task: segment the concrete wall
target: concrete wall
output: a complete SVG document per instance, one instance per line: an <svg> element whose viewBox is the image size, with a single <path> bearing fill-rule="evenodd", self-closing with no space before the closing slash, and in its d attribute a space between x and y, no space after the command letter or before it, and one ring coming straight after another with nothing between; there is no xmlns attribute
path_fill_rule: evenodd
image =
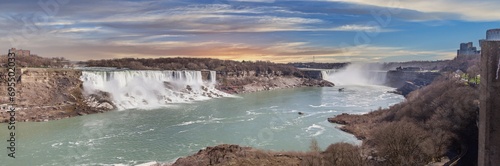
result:
<svg viewBox="0 0 500 166"><path fill-rule="evenodd" d="M482 51L481 58L481 69L480 102L481 100L479 118L479 143L478 166L500 166L500 72L500 41L482 41L481 44Z"/></svg>

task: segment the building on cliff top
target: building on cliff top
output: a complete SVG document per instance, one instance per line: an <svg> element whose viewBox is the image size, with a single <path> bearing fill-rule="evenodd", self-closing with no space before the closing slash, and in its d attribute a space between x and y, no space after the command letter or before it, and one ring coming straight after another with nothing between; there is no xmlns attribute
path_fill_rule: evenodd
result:
<svg viewBox="0 0 500 166"><path fill-rule="evenodd" d="M472 42L467 42L469 43L462 43L460 44L460 48L461 49L457 50L457 55L456 59L465 59L473 57L477 57L480 56L480 51L475 47L474 47Z"/></svg>
<svg viewBox="0 0 500 166"><path fill-rule="evenodd" d="M15 53L17 57L18 56L29 56L31 55L30 50L25 50L13 48L11 48L10 50L9 48L9 53Z"/></svg>

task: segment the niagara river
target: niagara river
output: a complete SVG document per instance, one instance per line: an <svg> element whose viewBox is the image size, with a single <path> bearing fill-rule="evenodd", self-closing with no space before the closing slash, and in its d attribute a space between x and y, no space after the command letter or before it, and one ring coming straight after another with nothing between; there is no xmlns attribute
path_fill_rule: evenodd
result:
<svg viewBox="0 0 500 166"><path fill-rule="evenodd" d="M0 157L2 164L41 165L110 165L118 164L131 165L152 161L167 162L173 162L176 158L192 154L205 147L226 143L271 150L290 150L303 151L308 150L311 139L315 137L321 148L325 148L330 144L338 142L346 142L356 144L361 143L355 137L336 128L337 124L328 123L326 118L343 113L363 114L380 107L384 108L402 101L404 97L386 92L392 88L380 86L366 86L342 85L337 87L319 88L298 88L251 93L228 97L185 103L172 104L161 108L149 109L128 109L40 123L18 123L16 131L18 140L16 160L7 160L4 155ZM0 133L6 133L6 124L1 124ZM339 92L338 88L345 88L344 92ZM297 113L302 111L303 115Z"/></svg>

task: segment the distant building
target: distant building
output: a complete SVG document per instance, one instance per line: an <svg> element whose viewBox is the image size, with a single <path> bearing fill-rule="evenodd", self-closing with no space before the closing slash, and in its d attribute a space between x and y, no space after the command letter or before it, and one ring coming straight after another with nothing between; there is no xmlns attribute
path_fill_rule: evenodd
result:
<svg viewBox="0 0 500 166"><path fill-rule="evenodd" d="M9 53L15 53L17 57L18 56L30 56L31 54L30 55L30 50L25 50L13 48L11 48L10 50L9 48Z"/></svg>
<svg viewBox="0 0 500 166"><path fill-rule="evenodd" d="M460 48L461 49L457 50L457 59L466 59L472 57L480 56L480 51L475 47L474 47L472 42L467 42L469 43L462 43L460 44Z"/></svg>

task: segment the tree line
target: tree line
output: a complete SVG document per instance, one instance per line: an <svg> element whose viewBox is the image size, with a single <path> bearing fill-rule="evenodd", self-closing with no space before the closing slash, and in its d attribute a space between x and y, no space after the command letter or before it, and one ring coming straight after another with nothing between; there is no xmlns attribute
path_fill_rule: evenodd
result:
<svg viewBox="0 0 500 166"><path fill-rule="evenodd" d="M150 59L128 58L117 59L97 60L91 60L81 63L91 67L109 67L124 68L136 70L212 70L222 72L243 72L254 71L257 75L264 73L268 74L271 73L288 76L300 74L297 68L290 65L274 63L267 61L243 61L223 60L208 58L184 58L179 57L175 58L162 58Z"/></svg>
<svg viewBox="0 0 500 166"><path fill-rule="evenodd" d="M37 55L32 55L28 56L17 56L15 57L16 63L16 67L23 67L44 68L58 68L69 67L71 64L68 60L62 57L57 57L51 58L41 57ZM3 67L7 67L7 59L8 61L7 55L4 55L0 56L0 66Z"/></svg>

